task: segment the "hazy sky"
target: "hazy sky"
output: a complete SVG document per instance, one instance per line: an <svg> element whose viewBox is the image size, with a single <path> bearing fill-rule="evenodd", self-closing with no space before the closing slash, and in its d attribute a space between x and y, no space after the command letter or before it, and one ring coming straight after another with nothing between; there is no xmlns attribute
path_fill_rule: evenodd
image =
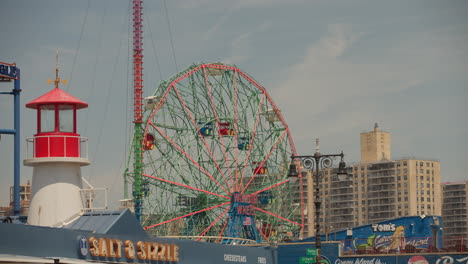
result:
<svg viewBox="0 0 468 264"><path fill-rule="evenodd" d="M346 152L346 162L358 162L360 158L359 133L372 130L375 122L392 136L392 158L419 157L441 160L441 181L466 180L468 122L466 101L468 97L468 1L339 1L253 0L249 1L199 0L170 1L154 0L144 2L144 51L145 96L151 95L161 80L166 79L196 62L218 62L233 63L264 86L282 112L292 132L294 142L300 154L314 153L314 138L320 137L322 153ZM25 138L35 134L36 117L34 111L24 108L24 104L52 89L45 81L54 77L56 47L61 50L60 63L61 77L70 81L63 89L90 104L88 109L79 111L79 133L90 138L89 151L92 165L83 169L83 174L96 187L108 187L113 201L122 198L123 192L121 173L125 167L131 127L131 94L129 20L129 0L78 1L74 0L1 0L0 5L0 62L15 62L22 71L21 89L22 160L26 154ZM0 144L0 205L9 201L8 187L13 183L13 135L3 135ZM13 129L13 96L0 95L0 128ZM22 166L22 183L31 178L32 168ZM8 91L14 87L10 84L0 83L0 91Z"/></svg>

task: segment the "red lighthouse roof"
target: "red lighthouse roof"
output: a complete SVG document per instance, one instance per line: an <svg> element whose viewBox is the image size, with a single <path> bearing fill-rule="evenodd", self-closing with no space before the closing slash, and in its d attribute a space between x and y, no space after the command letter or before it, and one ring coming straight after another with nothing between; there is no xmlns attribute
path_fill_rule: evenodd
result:
<svg viewBox="0 0 468 264"><path fill-rule="evenodd" d="M88 107L88 104L84 102L64 91L59 88L54 88L54 89L43 95L26 104L27 109L28 108L37 109L39 105L46 104L53 104L57 103L64 104L69 104L76 105L76 109L80 109Z"/></svg>

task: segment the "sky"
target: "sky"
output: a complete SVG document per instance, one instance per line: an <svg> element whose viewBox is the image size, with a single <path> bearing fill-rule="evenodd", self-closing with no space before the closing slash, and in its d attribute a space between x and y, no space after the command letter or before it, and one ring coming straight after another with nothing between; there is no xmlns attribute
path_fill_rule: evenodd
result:
<svg viewBox="0 0 468 264"><path fill-rule="evenodd" d="M299 154L312 154L315 149L315 138L320 138L321 153L338 153L343 150L348 163L360 162L359 134L373 129L376 122L382 130L392 133L392 159L411 157L440 160L442 182L468 180L466 172L468 141L467 101L468 97L468 1L408 1L262 0L238 1L216 0L144 0L144 96L151 95L159 83L194 63L205 62L221 62L233 64L264 86L282 113L290 130ZM15 63L21 70L21 158L26 158L25 138L34 136L36 124L36 113L23 105L52 89L45 80L55 78L55 49L60 49L60 77L69 81L63 89L89 104L89 108L78 112L78 129L80 134L89 138L89 154L92 164L81 171L94 187L109 187L110 206L114 208L123 196L122 174L128 155L132 113L130 4L128 0L19 0L2 0L0 7L0 62ZM9 202L9 187L13 181L13 135L2 135L0 142L0 206ZM13 96L0 95L0 129L13 129ZM22 184L31 179L32 168L21 166ZM0 82L0 92L10 91L14 85Z"/></svg>

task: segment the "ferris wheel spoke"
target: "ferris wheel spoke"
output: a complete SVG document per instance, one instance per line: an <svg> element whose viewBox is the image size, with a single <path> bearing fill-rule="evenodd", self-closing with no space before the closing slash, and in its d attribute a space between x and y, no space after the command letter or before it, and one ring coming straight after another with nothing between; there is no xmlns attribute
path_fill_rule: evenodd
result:
<svg viewBox="0 0 468 264"><path fill-rule="evenodd" d="M277 147L279 143L280 143L283 138L287 133L285 130L281 135L276 141L274 145L272 147L269 152L261 163L260 163L259 167L262 168L267 160L268 160L270 156ZM245 192L245 191L253 180L255 176L255 171L250 178L250 179L247 183L242 191L242 193Z"/></svg>
<svg viewBox="0 0 468 264"><path fill-rule="evenodd" d="M257 113L255 119L255 123L254 128L250 141L250 146L252 146L248 151L244 163L243 173L242 171L240 182L239 180L239 186L242 184L243 180L247 167L249 160L254 144L254 140L256 136L258 126L260 119L260 111L261 111L265 96L262 96L262 97L258 106Z"/></svg>
<svg viewBox="0 0 468 264"><path fill-rule="evenodd" d="M270 212L254 206L252 204L251 206L252 208L259 211L273 216L283 220L294 224L298 226L304 227L304 225L294 221L288 219L276 214Z"/></svg>
<svg viewBox="0 0 468 264"><path fill-rule="evenodd" d="M206 71L206 67L203 67L203 74L205 83L210 101L213 114L215 118L216 125L218 133L218 136L223 154L226 166L228 164L228 160L226 152L226 146L224 145L224 141L222 135L221 136L220 122L216 109L216 107L213 99L213 95L211 89L211 85L210 85L208 80ZM229 174L233 173L231 172L229 167L227 167L228 174Z"/></svg>
<svg viewBox="0 0 468 264"><path fill-rule="evenodd" d="M256 227L255 227L266 241L269 242L271 241L269 239L260 228Z"/></svg>
<svg viewBox="0 0 468 264"><path fill-rule="evenodd" d="M202 192L213 195L221 197L226 199L230 199L230 197L222 195L205 190L200 189L195 187L179 183L168 180L154 176L149 175L145 174L142 174L143 176L161 181L172 184L180 186L186 188Z"/></svg>
<svg viewBox="0 0 468 264"><path fill-rule="evenodd" d="M276 187L286 183L290 181L288 178L287 180L285 180L270 186L255 192L248 195L248 196L252 196L268 190Z"/></svg>
<svg viewBox="0 0 468 264"><path fill-rule="evenodd" d="M206 211L214 209L230 203L230 202L231 201L227 202L213 206L200 210L184 215L159 223L143 228L146 230L161 225L187 217L193 215Z"/></svg>
<svg viewBox="0 0 468 264"><path fill-rule="evenodd" d="M174 147L179 150L180 154L181 153L195 165L199 169L211 179L222 189L228 194L230 194L230 192L223 187L219 182L198 163L191 157L176 143L171 139L160 129L152 123L151 124L158 132L161 135L167 140L172 143Z"/></svg>
<svg viewBox="0 0 468 264"><path fill-rule="evenodd" d="M270 96L266 93L266 89L259 84L251 77L243 72L239 71L239 74L249 81L256 87L264 92L265 92L266 96L267 96L268 100L275 110L277 116L283 124L287 124L286 123L282 115L278 113L278 108ZM290 144L291 149L294 154L296 153L296 149L290 133L289 134L289 129L287 126L286 129L288 132L288 137Z"/></svg>
<svg viewBox="0 0 468 264"><path fill-rule="evenodd" d="M184 112L188 115L190 120L192 124L195 128L197 132L198 137L201 139L205 146L212 160L220 173L221 174L224 181L229 188L229 185L225 176L222 169L220 167L218 163L217 163L212 151L202 134L201 135L200 129L197 125L195 120L193 116L188 109L186 104L179 92L177 88L174 85L174 90L176 93L178 98L184 109Z"/></svg>
<svg viewBox="0 0 468 264"><path fill-rule="evenodd" d="M222 228L221 229L220 234L219 232L218 237L222 237L229 221L229 217L228 219L227 217ZM217 240L216 243L219 243L219 240Z"/></svg>
<svg viewBox="0 0 468 264"><path fill-rule="evenodd" d="M238 117L237 101L238 99L237 82L237 75L238 77L237 71L233 70L233 87L234 91L233 96L233 100L234 120L234 128L236 132L240 131L239 130ZM234 159L235 167L238 168L238 160L239 150L238 148L234 148ZM231 181L233 181L233 185L235 186L237 182L237 178L238 174L236 170L234 173L234 180L231 176ZM235 146L238 146L238 134L239 133L235 133Z"/></svg>
<svg viewBox="0 0 468 264"><path fill-rule="evenodd" d="M228 206L211 224L199 235L200 237L195 241L199 241L201 238L203 236L218 222L221 218L222 217L225 215L230 208Z"/></svg>

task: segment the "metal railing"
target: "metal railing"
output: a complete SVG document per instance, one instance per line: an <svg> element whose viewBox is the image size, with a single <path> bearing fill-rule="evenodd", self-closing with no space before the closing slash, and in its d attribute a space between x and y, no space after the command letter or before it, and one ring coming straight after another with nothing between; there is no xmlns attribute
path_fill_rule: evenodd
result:
<svg viewBox="0 0 468 264"><path fill-rule="evenodd" d="M82 203L82 211L84 212L88 212L106 210L108 209L108 192L107 188L91 188L89 189L81 189L80 192Z"/></svg>
<svg viewBox="0 0 468 264"><path fill-rule="evenodd" d="M67 156L67 139L77 139L78 141L78 158L88 159L88 138L84 137L77 136L57 135L48 135L46 136L42 136L28 137L26 140L26 158L29 159L36 158L36 145L38 139L47 139L47 155L43 157L57 157L57 156L52 155L50 146L51 144L51 140L56 138L59 139L63 139L63 156L58 157L76 157L75 155L71 156Z"/></svg>
<svg viewBox="0 0 468 264"><path fill-rule="evenodd" d="M166 238L182 239L187 240L193 240L203 242L222 244L231 245L238 245L242 246L253 245L257 245L258 243L254 240L247 239L241 238L226 237L210 236L163 236Z"/></svg>

